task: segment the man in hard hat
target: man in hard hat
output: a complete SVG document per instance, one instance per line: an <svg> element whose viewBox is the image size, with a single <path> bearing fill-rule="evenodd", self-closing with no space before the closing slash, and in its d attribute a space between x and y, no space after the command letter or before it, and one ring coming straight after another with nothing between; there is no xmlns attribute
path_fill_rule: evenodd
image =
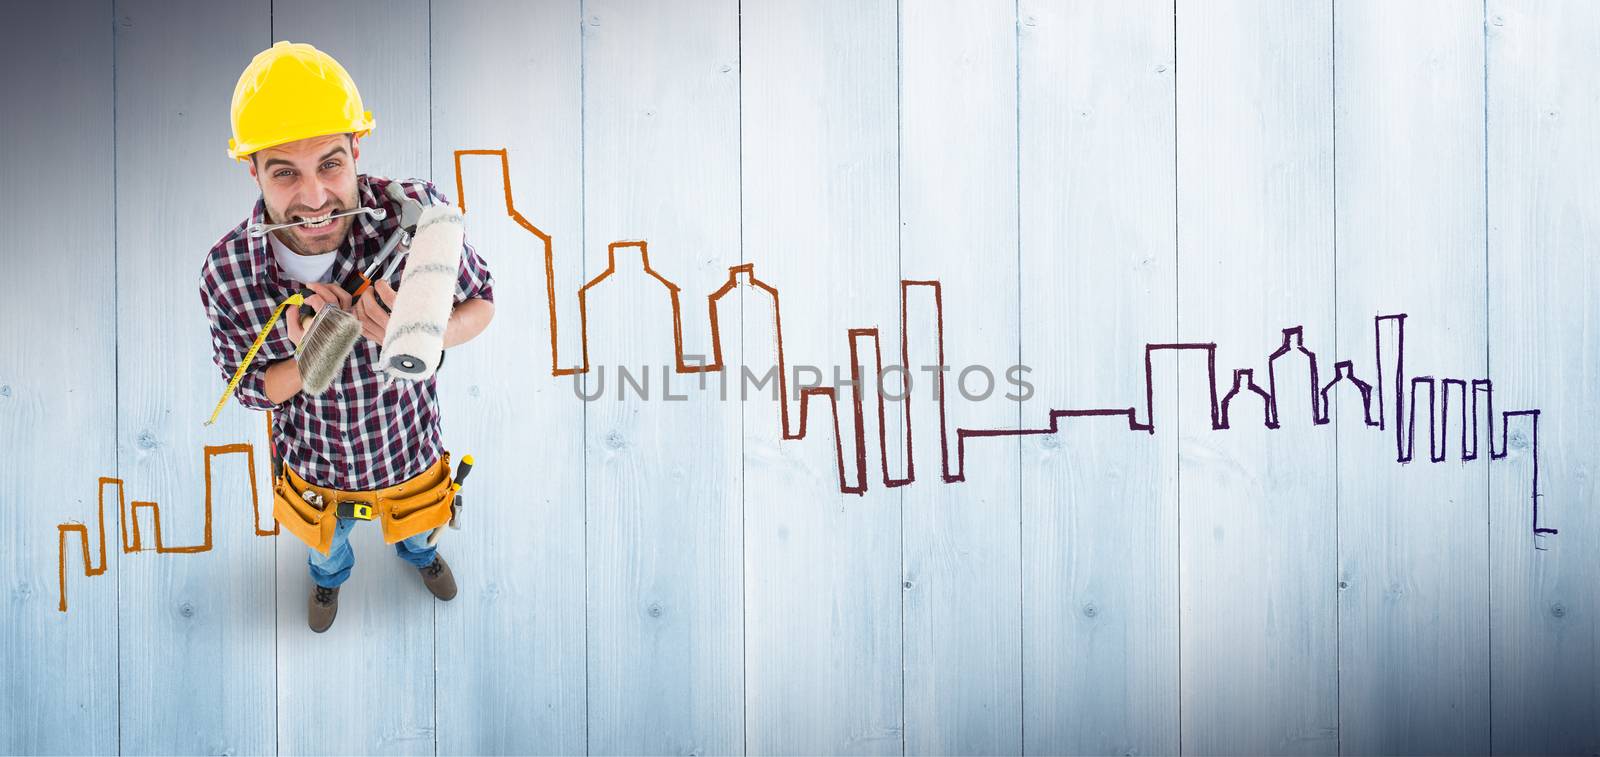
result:
<svg viewBox="0 0 1600 757"><path fill-rule="evenodd" d="M274 470L274 519L310 546L308 622L314 632L326 631L336 615L339 589L355 562L347 533L363 521L377 519L385 541L420 572L422 582L437 599L449 600L457 593L452 571L427 537L450 520L453 500L448 452L441 445L436 380L385 382L378 360L395 291L388 281L377 281L355 298L338 284L367 269L402 222L403 198L424 205L449 203L430 181L397 180L357 173L361 139L375 126L352 79L336 60L308 44L279 42L254 57L239 79L232 100L229 157L245 162L261 193L249 218L236 225L210 250L200 276L200 293L209 321L216 366L229 379L285 298L308 288L313 294L304 300L315 310L337 305L360 320L362 337L328 390L315 396L303 392L295 352L306 330L294 308L283 310L234 390L243 406L270 411ZM479 335L493 316L492 276L471 245L464 242L452 312L443 339L446 349ZM301 224L251 237L249 224ZM364 214L337 216L364 208L384 208L383 220Z"/></svg>

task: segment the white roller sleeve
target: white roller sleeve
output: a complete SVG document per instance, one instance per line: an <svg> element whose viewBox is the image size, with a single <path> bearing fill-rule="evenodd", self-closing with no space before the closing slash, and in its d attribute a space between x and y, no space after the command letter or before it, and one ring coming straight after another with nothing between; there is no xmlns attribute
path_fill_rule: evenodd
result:
<svg viewBox="0 0 1600 757"><path fill-rule="evenodd" d="M390 378L398 380L422 381L433 375L441 359L444 333L452 309L464 239L461 211L447 204L424 207L406 258L404 270L391 310L379 363Z"/></svg>

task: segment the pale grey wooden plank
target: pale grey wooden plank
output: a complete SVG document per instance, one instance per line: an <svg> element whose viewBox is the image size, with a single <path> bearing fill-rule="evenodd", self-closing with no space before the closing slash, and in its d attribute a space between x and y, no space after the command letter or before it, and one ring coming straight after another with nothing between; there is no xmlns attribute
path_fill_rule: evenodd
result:
<svg viewBox="0 0 1600 757"><path fill-rule="evenodd" d="M579 67L581 63L575 3L516 6L484 0L436 5L432 8L433 180L452 202L465 203L468 238L494 275L495 320L477 339L454 350L439 382L446 444L454 451L473 454L478 462L464 488L463 529L445 532L439 548L448 554L461 591L452 602L438 605L438 740L440 753L582 754L585 749L583 406L571 390L571 378L553 376L544 241L515 222L505 207L501 156L463 156L460 195L456 183L455 150L505 148L517 212L551 238L562 358L581 354L576 292L582 283Z"/></svg>
<svg viewBox="0 0 1600 757"><path fill-rule="evenodd" d="M1026 2L1020 5L1020 59L1022 354L1035 394L1023 403L1023 427L1048 429L1051 411L1142 407L1145 387L1144 344L1174 342L1175 275L1173 13L1169 0L1124 4ZM1062 417L1056 434L1028 436L1022 440L1024 752L1038 754L1172 754L1179 751L1176 428L1165 424L1155 436L1133 429L1125 415ZM1153 376L1157 410L1172 413L1176 397L1170 360Z"/></svg>
<svg viewBox="0 0 1600 757"><path fill-rule="evenodd" d="M866 491L843 493L828 399L813 399L805 439L785 439L781 408L770 391L750 390L744 411L747 677L748 752L758 754L901 754L900 494L884 484L873 374L881 351L884 364L900 363L896 205L896 7L894 2L845 2L813 4L756 3L743 6L741 41L744 247L755 278L779 290L785 367L815 365L831 387L834 373L850 378L851 328L878 328L877 341L863 335L854 341L866 383L858 390L841 387L837 394L849 487L858 487L853 402L862 401ZM773 298L762 289L741 285L745 317L743 349L724 351L734 391L746 366L757 377L778 366ZM895 424L886 417L886 445L902 449ZM798 404L790 406L789 429L798 433ZM899 478L903 463L891 460L890 475Z"/></svg>
<svg viewBox="0 0 1600 757"><path fill-rule="evenodd" d="M615 273L588 292L589 390L599 390L600 366L606 366L606 395L586 407L588 747L591 754L728 753L743 750L743 601L739 407L718 401L713 382L702 392L696 376L675 373L678 357L668 288L644 270L641 252L648 252L657 272L680 288L682 353L711 356L713 347L705 297L727 280L727 267L739 262L737 3L722 0L645 7L631 2L584 3L584 261L589 279L608 269L609 243L643 239L648 246L616 247ZM618 401L617 365L649 370L652 399ZM739 339L738 323L730 318L718 332L723 340ZM673 392L686 400L668 401L662 391L663 369L672 377Z"/></svg>
<svg viewBox="0 0 1600 757"><path fill-rule="evenodd" d="M207 251L249 208L255 189L242 168L226 157L229 97L251 51L267 43L269 3L121 2L116 6L116 128L119 457L128 501L155 501L161 509L161 540L170 548L205 544L205 446L262 442L260 416L232 404L213 427L202 427L224 385L212 360L209 327L195 289ZM222 752L258 753L272 750L275 677L272 637L272 541L256 537L243 460L230 455L214 461L216 500L211 503L209 551L158 554L151 511L139 514L143 552L123 557L120 572L121 749L128 753Z"/></svg>
<svg viewBox="0 0 1600 757"><path fill-rule="evenodd" d="M1486 368L1483 238L1483 38L1480 16L1456 2L1393 3L1345 0L1335 4L1338 360L1352 359L1358 375L1384 394L1385 430L1368 426L1360 392L1346 383L1328 394L1338 440L1341 748L1352 754L1481 753L1489 749L1488 586L1486 455L1469 465L1463 458L1458 398L1452 396L1445 461L1431 462L1426 393L1396 398L1393 386L1395 364L1385 362L1381 385L1375 363L1374 314L1406 313L1404 369L1408 389L1411 377L1482 379ZM1422 402L1411 463L1398 464L1394 431L1414 402ZM1326 362L1322 382L1332 380L1332 362Z"/></svg>
<svg viewBox="0 0 1600 757"><path fill-rule="evenodd" d="M1199 753L1327 753L1337 749L1334 435L1311 424L1309 394L1288 389L1308 385L1305 358L1279 361L1281 428L1266 429L1266 402L1248 389L1231 403L1230 428L1213 431L1207 368L1202 352L1179 359L1179 414L1168 421L1155 418L1157 434L1176 424L1179 437L1182 750ZM1231 391L1235 369L1248 368L1265 391L1269 356L1283 342L1282 328L1305 326L1306 348L1325 355L1333 346L1333 213L1331 17L1328 7L1261 2L1177 3L1178 337L1185 342L1216 343L1217 401Z"/></svg>
<svg viewBox="0 0 1600 757"><path fill-rule="evenodd" d="M342 753L426 754L435 752L435 692L434 599L422 584L416 569L396 557L393 546L383 543L377 523L358 524L350 536L357 563L341 589L339 616L326 634L313 634L306 624L307 598L313 584L307 570L308 547L287 533L277 540L278 746L285 753L337 754ZM337 59L352 76L377 126L362 142L357 172L393 178L428 178L430 163L428 36L428 4L425 0L324 3L274 0L272 39L309 43ZM335 702L374 702L356 717ZM448 541L440 544L439 553L449 559L455 555ZM458 575L458 584L470 585L475 575ZM441 386L455 377L440 376Z"/></svg>
<svg viewBox="0 0 1600 757"><path fill-rule="evenodd" d="M7 263L7 279L35 293L56 292L58 297L23 295L7 298L0 315L0 452L9 463L0 479L0 565L4 565L6 606L0 637L0 754L109 753L117 750L116 578L118 559L115 500L104 521L109 543L101 538L97 478L115 475L115 314L111 3L96 0L44 5L0 29L0 100L8 104L0 131L0 227L7 230L0 254ZM58 524L86 525L90 560L86 566L80 533L69 533L63 545ZM65 590L66 613L59 608Z"/></svg>
<svg viewBox="0 0 1600 757"><path fill-rule="evenodd" d="M1600 604L1600 513L1595 450L1600 438L1594 419L1600 407L1591 379L1600 373L1595 324L1600 323L1600 272L1591 245L1600 228L1593 187L1600 163L1595 137L1600 124L1600 86L1591 74L1600 59L1600 8L1585 2L1519 3L1492 2L1487 6L1487 83L1490 372L1494 380L1493 438L1507 458L1490 463L1491 529L1492 747L1501 753L1600 754ZM1532 498L1537 465L1538 526L1560 532L1535 538ZM1504 412L1539 409L1539 417L1517 416L1503 427Z"/></svg>
<svg viewBox="0 0 1600 757"><path fill-rule="evenodd" d="M1005 398L1004 372L1018 360L1016 17L1012 5L982 2L941 2L901 8L901 87L902 275L909 280L942 279L945 363L950 365L943 420L932 402L912 400L916 448L939 451L939 423L945 421L950 477L965 476L961 483L941 483L939 459L917 466L921 479L904 494L906 751L910 754L1014 754L1022 749L1021 548L1018 440L1010 437L971 440L963 460L957 449L958 428L1015 428L1020 420L1018 402ZM970 365L987 368L999 388L982 400L967 400L959 390L960 376ZM914 343L926 347L937 326L921 316L907 322ZM975 368L967 377L969 391L981 396L986 384ZM924 349L913 354L928 357L915 365L934 365L938 355Z"/></svg>

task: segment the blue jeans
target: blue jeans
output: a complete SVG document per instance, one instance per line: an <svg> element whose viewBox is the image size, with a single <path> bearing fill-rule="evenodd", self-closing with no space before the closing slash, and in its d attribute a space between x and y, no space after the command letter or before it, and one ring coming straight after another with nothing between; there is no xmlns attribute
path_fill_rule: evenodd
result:
<svg viewBox="0 0 1600 757"><path fill-rule="evenodd" d="M339 586L347 579L354 564L354 553L348 542L348 535L356 520L339 518L328 556L324 557L317 549L309 549L308 565L311 577L317 585L330 588ZM435 557L436 548L426 545L431 529L394 544L397 556L418 568L425 567L432 563Z"/></svg>

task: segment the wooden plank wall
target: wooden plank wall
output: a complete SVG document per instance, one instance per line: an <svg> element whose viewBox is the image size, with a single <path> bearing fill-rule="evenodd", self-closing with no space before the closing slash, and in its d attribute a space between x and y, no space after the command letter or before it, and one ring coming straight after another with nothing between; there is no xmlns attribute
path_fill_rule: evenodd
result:
<svg viewBox="0 0 1600 757"><path fill-rule="evenodd" d="M985 395L982 376L966 368L975 364L997 373L1018 362L1017 155L1017 70L1014 8L979 0L920 4L901 8L901 54L901 271L910 280L942 279L944 394L946 413L912 415L921 448L933 451L948 434L952 474L957 463L957 427L1015 427L1019 418L1019 405L996 390L980 401L964 401L962 381L973 396ZM907 752L1010 754L1021 750L1022 713L1019 443L1011 438L974 446L965 457L966 484L932 487L937 463L921 466L922 482L905 489L903 527L905 698L905 744ZM909 318L906 327L923 346L939 327L933 319ZM914 366L940 364L937 354L924 350ZM913 400L924 411L933 405Z"/></svg>
<svg viewBox="0 0 1600 757"><path fill-rule="evenodd" d="M568 3L77 0L38 6L0 32L0 257L18 287L0 311L0 536L7 612L0 639L0 753L970 753L1600 753L1600 512L1596 508L1600 269L1587 249L1600 223L1589 180L1600 171L1599 13L1586 2L967 1ZM468 238L493 267L498 317L441 375L446 448L477 457L463 529L443 537L462 592L438 604L371 529L354 536L358 562L330 634L306 629L306 550L297 540L262 538L247 482L268 483L263 416L234 406L203 427L220 382L195 290L203 252L250 208L258 188L224 153L232 83L253 54L280 38L318 44L350 69L378 123L359 157L365 173L429 179L468 210ZM861 364L863 385L797 399L751 383L780 361L814 367L824 386ZM875 360L896 364L909 357L909 399L875 405ZM1324 387L1344 359L1373 392L1370 408L1352 382L1313 394L1310 352ZM1481 380L1493 402L1463 445L1460 407ZM1004 371L1020 361L1033 390L1018 399Z"/></svg>
<svg viewBox="0 0 1600 757"><path fill-rule="evenodd" d="M898 354L897 156L895 3L842 1L817 4L755 3L742 9L740 73L743 247L755 278L779 288L778 311L767 293L741 281L742 338L730 354L729 398L750 397L743 405L746 665L747 690L766 694L746 699L747 750L751 753L899 754L902 748L901 557L901 490L882 487L879 468L868 469L875 485L862 495L842 493L826 400L811 399L806 438L783 441L784 420L773 391L743 384L744 371L759 377L778 364L775 330L780 313L785 363L814 366L828 378L850 375L851 328L878 327L881 346ZM838 392L842 411L858 396L871 403L877 396L870 385ZM864 365L874 365L873 342L865 337L852 340ZM841 411L840 431L852 450L856 418ZM876 439L877 417L865 412L862 439ZM791 429L798 431L799 405L789 406Z"/></svg>
<svg viewBox="0 0 1600 757"><path fill-rule="evenodd" d="M1374 353L1373 314L1407 312L1404 368L1408 376L1484 377L1489 343L1484 308L1483 19L1451 11L1454 3L1343 2L1334 8L1334 113L1338 357L1363 358ZM1392 433L1366 428L1358 396L1341 392L1331 398L1340 419L1337 427L1341 748L1353 753L1469 753L1486 751L1489 744L1489 584L1487 464L1433 464L1427 456L1433 436L1419 419L1415 463L1397 465ZM1460 461L1459 435L1438 439ZM1426 411L1426 393L1413 398Z"/></svg>
<svg viewBox="0 0 1600 757"><path fill-rule="evenodd" d="M1600 164L1593 127L1600 117L1600 83L1581 73L1600 63L1600 9L1586 3L1490 3L1486 6L1487 250L1489 369L1496 382L1497 406L1509 410L1543 408L1536 427L1522 417L1507 430L1505 459L1489 468L1490 645L1491 747L1495 752L1579 753L1600 751L1600 728L1592 714L1600 710L1600 692L1594 671L1600 670L1600 591L1600 475L1593 450L1600 448L1600 429L1594 422L1600 402L1589 381L1600 369L1595 324L1600 322L1600 263L1587 251L1598 229L1592 183ZM1531 541L1532 513L1527 497L1537 471L1540 527L1556 527L1561 533Z"/></svg>
<svg viewBox="0 0 1600 757"><path fill-rule="evenodd" d="M1280 428L1266 428L1267 407L1248 386L1267 387L1264 358L1280 345L1280 328L1305 324L1310 348L1326 352L1333 320L1331 9L1267 2L1212 3L1180 2L1177 8L1177 337L1184 343L1216 343L1214 372L1197 351L1179 359L1177 408L1172 420L1178 440L1181 747L1201 753L1328 753L1337 749L1338 723L1335 599L1335 484L1333 435L1312 426L1307 393L1284 391L1279 406ZM1215 431L1211 398L1225 396L1240 386L1225 431ZM1306 365L1295 363L1279 385L1305 387ZM1157 434L1170 427L1157 417Z"/></svg>
<svg viewBox="0 0 1600 757"><path fill-rule="evenodd" d="M277 682L284 671L274 648L273 617L283 612L265 600L274 589L273 541L255 536L241 466L229 459L230 477L214 470L215 483L231 497L213 502L210 523L201 514L206 494L204 446L261 440L261 415L235 410L209 427L203 426L221 384L197 287L206 251L250 208L259 191L244 169L225 158L229 119L216 92L229 92L243 65L195 65L194 61L238 61L242 52L269 45L270 4L261 2L221 4L193 0L184 2L119 2L115 10L117 398L118 471L128 501L154 501L165 518L142 508L137 519L144 546L190 547L210 542L210 550L190 554L141 551L124 555L114 580L119 584L118 639L120 751L131 753L263 752L275 749Z"/></svg>
<svg viewBox="0 0 1600 757"><path fill-rule="evenodd" d="M462 529L444 534L440 547L461 579L451 612L437 613L437 740L440 753L584 753L586 746L586 546L584 404L575 400L571 378L552 378L544 243L505 213L503 168L509 166L514 201L534 227L552 237L558 332L564 365L581 353L576 290L583 284L583 180L582 123L580 38L571 7L483 0L434 9L432 17L432 177L448 198L467 202L467 237L490 263L495 282L496 321L451 359L470 380L439 382L447 446L454 452L475 454ZM456 198L454 150L475 147L505 148L507 156L464 156L462 197ZM480 107L486 92L497 104L492 110Z"/></svg>
<svg viewBox="0 0 1600 757"><path fill-rule="evenodd" d="M724 1L647 7L627 2L585 2L582 15L584 264L591 280L608 271L613 274L589 291L586 393L604 393L585 409L588 748L592 754L729 753L744 749L744 609L740 408L671 369L683 358L713 355L713 335L737 341L741 328L734 318L713 324L701 298L726 281L728 268L740 263L739 128L738 4ZM645 268L681 287L681 335L674 337L674 304L666 285ZM635 385L621 378L628 367Z"/></svg>
<svg viewBox="0 0 1600 757"><path fill-rule="evenodd" d="M118 746L118 588L116 578L85 576L85 570L121 574L123 553L103 539L96 481L117 471L116 389L117 385L113 72L111 1L65 5L32 23L0 26L0 101L16 104L32 101L43 118L16 118L10 104L0 122L0 227L7 230L0 248L6 279L19 287L0 310L0 448L9 459L0 478L0 559L6 608L0 631L0 751L7 753L117 752ZM61 599L57 566L64 552L65 599ZM61 523L79 524L80 532L57 531ZM105 519L115 540L116 512ZM59 601L67 601L71 615L57 611Z"/></svg>
<svg viewBox="0 0 1600 757"><path fill-rule="evenodd" d="M1174 50L1172 5L1164 1L1114 4L1027 2L1019 8L1020 249L1022 271L1021 350L1035 394L1023 403L1023 426L1039 427L1052 409L1128 406L1147 380L1139 344L1176 342ZM1179 748L1179 703L1176 436L1166 425L1154 435L1131 431L1124 416L1071 417L1059 433L1022 439L1023 751L1036 754L1174 754ZM1175 367L1169 354L1156 357L1153 391L1156 416L1170 419L1176 408Z"/></svg>

